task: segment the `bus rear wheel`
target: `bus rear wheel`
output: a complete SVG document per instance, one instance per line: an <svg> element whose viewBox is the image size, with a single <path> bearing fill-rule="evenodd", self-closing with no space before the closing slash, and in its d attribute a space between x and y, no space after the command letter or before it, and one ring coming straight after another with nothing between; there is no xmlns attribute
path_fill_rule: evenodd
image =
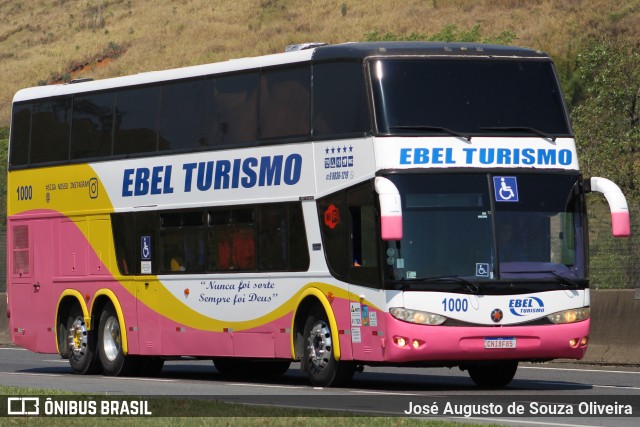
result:
<svg viewBox="0 0 640 427"><path fill-rule="evenodd" d="M340 386L349 382L354 374L355 366L353 362L337 361L334 356L334 341L338 337L333 337L331 331L329 322L326 314L324 310L317 305L311 311L305 323L303 338L304 342L304 352L302 364L303 369L307 374L311 383L315 386Z"/></svg>
<svg viewBox="0 0 640 427"><path fill-rule="evenodd" d="M66 343L67 349L60 352L67 355L71 367L74 373L83 375L96 373L99 369L100 365L97 356L95 338L95 332L88 330L84 317L83 311L77 303L71 307L68 314L65 333L66 335Z"/></svg>
<svg viewBox="0 0 640 427"><path fill-rule="evenodd" d="M99 323L98 340L98 353L100 362L105 375L114 376L126 375L132 370L133 365L140 360L132 356L125 356L122 345L122 341L121 326L115 309L112 303L107 303L101 314Z"/></svg>
<svg viewBox="0 0 640 427"><path fill-rule="evenodd" d="M485 388L499 388L504 387L510 383L513 379L517 370L518 365L518 361L505 361L489 364L483 364L468 367L468 371L471 378L478 386Z"/></svg>

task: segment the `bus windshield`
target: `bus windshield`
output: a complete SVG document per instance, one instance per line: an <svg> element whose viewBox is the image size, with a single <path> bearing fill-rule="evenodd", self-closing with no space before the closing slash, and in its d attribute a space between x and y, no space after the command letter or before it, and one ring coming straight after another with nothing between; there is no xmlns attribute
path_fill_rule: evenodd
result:
<svg viewBox="0 0 640 427"><path fill-rule="evenodd" d="M555 281L568 281L585 278L585 242L583 224L583 198L579 190L579 176L564 174L516 174L505 176L486 174L394 174L386 176L398 187L402 200L404 237L400 240L384 242L387 281L421 281L453 277L484 281L525 278L548 279Z"/></svg>
<svg viewBox="0 0 640 427"><path fill-rule="evenodd" d="M476 59L467 57L460 59L377 59L370 62L370 71L375 104L375 114L377 129L380 134L460 136L486 135L497 136L545 136L551 138L571 135L559 87L551 61L514 59Z"/></svg>

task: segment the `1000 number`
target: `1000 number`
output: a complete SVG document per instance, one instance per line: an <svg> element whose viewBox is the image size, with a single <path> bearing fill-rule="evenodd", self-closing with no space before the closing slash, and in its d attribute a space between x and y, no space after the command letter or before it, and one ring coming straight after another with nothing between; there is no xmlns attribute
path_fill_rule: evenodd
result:
<svg viewBox="0 0 640 427"><path fill-rule="evenodd" d="M467 299L455 298L445 298L442 300L443 308L444 312L466 312L468 309L468 304L469 304Z"/></svg>
<svg viewBox="0 0 640 427"><path fill-rule="evenodd" d="M32 190L32 186L28 185L30 186L19 186L17 189L17 193L18 201L31 200L33 191Z"/></svg>

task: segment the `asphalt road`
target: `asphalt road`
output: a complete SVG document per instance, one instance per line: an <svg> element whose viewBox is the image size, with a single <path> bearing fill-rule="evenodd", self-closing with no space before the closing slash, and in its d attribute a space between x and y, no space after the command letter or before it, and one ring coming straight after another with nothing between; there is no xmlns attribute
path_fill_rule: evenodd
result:
<svg viewBox="0 0 640 427"><path fill-rule="evenodd" d="M469 420L464 414L474 410L482 412L470 418L475 422L505 423L511 425L618 426L636 426L640 424L640 367L598 366L565 363L525 364L520 366L514 380L507 388L499 390L482 390L475 386L466 373L457 369L435 368L365 368L364 372L356 373L350 388L313 388L295 363L284 376L267 379L246 380L221 377L210 361L199 360L168 361L159 376L154 378L116 378L100 376L80 376L72 374L67 362L56 355L38 354L14 347L0 347L0 384L41 389L58 389L98 395L155 396L161 395L206 398L238 402L325 409L343 409L389 415L424 417L426 411L436 410L444 418ZM616 413L625 414L630 409L633 416L618 417ZM613 410L613 414L601 413ZM521 410L523 414L512 413Z"/></svg>

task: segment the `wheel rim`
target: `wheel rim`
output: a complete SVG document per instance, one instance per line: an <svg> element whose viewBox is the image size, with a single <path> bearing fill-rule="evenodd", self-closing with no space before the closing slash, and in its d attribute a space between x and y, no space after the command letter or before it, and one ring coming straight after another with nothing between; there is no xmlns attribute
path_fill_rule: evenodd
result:
<svg viewBox="0 0 640 427"><path fill-rule="evenodd" d="M83 316L77 316L73 322L69 330L68 343L70 352L76 359L80 359L84 357L88 348L88 331Z"/></svg>
<svg viewBox="0 0 640 427"><path fill-rule="evenodd" d="M110 316L105 323L103 332L103 346L104 354L109 361L113 362L117 357L120 352L121 347L120 330L118 320L114 316Z"/></svg>
<svg viewBox="0 0 640 427"><path fill-rule="evenodd" d="M308 345L309 351L309 361L319 370L323 369L329 364L332 346L332 341L330 329L327 323L323 321L318 321L313 327L310 333Z"/></svg>

